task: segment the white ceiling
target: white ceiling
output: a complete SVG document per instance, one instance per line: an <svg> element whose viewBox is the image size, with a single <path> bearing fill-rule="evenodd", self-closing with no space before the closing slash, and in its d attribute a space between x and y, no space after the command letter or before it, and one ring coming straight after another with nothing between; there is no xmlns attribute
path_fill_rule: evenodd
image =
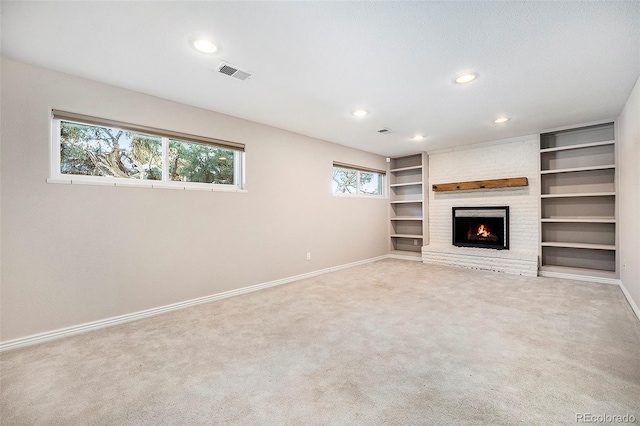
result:
<svg viewBox="0 0 640 426"><path fill-rule="evenodd" d="M552 128L617 117L640 73L640 2L183 2L59 2L1 1L2 56L247 119L383 155L393 155L477 143L537 133ZM221 47L214 55L201 54L188 46L190 37L207 35ZM254 74L245 82L212 72L223 60ZM456 85L451 80L465 70L478 73L479 79L467 85ZM356 118L349 114L356 107L371 111L368 117ZM511 117L509 122L499 125L492 123L499 114ZM408 140L417 132L428 136L422 143ZM385 126L395 131L383 136L374 132Z"/></svg>

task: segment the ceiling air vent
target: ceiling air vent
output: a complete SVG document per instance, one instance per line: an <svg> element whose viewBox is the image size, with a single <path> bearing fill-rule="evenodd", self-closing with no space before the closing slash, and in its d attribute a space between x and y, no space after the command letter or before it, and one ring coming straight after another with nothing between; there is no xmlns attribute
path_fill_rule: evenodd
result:
<svg viewBox="0 0 640 426"><path fill-rule="evenodd" d="M392 130L391 130L387 128L382 128L376 131L376 132L380 134L385 134L392 133Z"/></svg>
<svg viewBox="0 0 640 426"><path fill-rule="evenodd" d="M218 72L232 77L244 81L251 77L251 73L242 70L232 65L225 63L221 63L216 70Z"/></svg>

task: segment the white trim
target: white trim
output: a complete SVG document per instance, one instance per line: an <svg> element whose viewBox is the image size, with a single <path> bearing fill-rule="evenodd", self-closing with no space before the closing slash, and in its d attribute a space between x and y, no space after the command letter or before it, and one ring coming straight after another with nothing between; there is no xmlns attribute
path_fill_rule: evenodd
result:
<svg viewBox="0 0 640 426"><path fill-rule="evenodd" d="M114 182L113 186L120 187L130 187L153 189L153 184L147 181L137 180L138 179L124 180ZM87 181L81 182L71 182L74 184L81 183L85 185L91 185L94 183Z"/></svg>
<svg viewBox="0 0 640 426"><path fill-rule="evenodd" d="M591 282L596 283L616 285L620 285L622 283L619 279L599 277L590 276L564 273L547 271L539 271L539 276L545 277L566 279L570 279L580 281Z"/></svg>
<svg viewBox="0 0 640 426"><path fill-rule="evenodd" d="M240 180L238 181L241 190L246 190L246 155L244 152L243 154L239 156L240 160L239 165L240 163Z"/></svg>
<svg viewBox="0 0 640 426"><path fill-rule="evenodd" d="M624 283L620 280L619 284L622 291L626 299L636 316L637 316L638 320L640 320L640 308L635 302L632 298L630 294L624 285Z"/></svg>
<svg viewBox="0 0 640 426"><path fill-rule="evenodd" d="M223 299L248 293L301 280L336 271L374 262L388 258L389 254L354 262L277 280L250 286L215 294L185 301L132 313L59 329L15 339L0 343L0 352L46 342L64 337L125 323L200 304Z"/></svg>
<svg viewBox="0 0 640 426"><path fill-rule="evenodd" d="M233 151L234 161L234 165L238 165L234 169L234 180L238 189L242 189L244 184L244 180L240 177L243 175L241 157L245 156L237 151Z"/></svg>
<svg viewBox="0 0 640 426"><path fill-rule="evenodd" d="M228 186L198 183L178 182L168 183L162 183L161 181L139 180L126 180L126 179L114 181L110 180L87 180L75 176L72 178L50 178L46 179L46 183L55 184L84 185L123 187L130 187L154 189L189 190L215 192L224 192L247 193L249 190L241 189L237 186Z"/></svg>
<svg viewBox="0 0 640 426"><path fill-rule="evenodd" d="M420 257L408 255L390 254L389 253L388 257L394 259L398 259L402 260L413 261L422 262L422 258Z"/></svg>
<svg viewBox="0 0 640 426"><path fill-rule="evenodd" d="M71 179L65 179L51 178L47 178L46 181L47 183L52 184L72 184L72 183Z"/></svg>
<svg viewBox="0 0 640 426"><path fill-rule="evenodd" d="M50 165L49 176L59 176L61 167L60 162L60 147L59 138L61 130L61 125L59 120L53 120L52 124L51 133Z"/></svg>
<svg viewBox="0 0 640 426"><path fill-rule="evenodd" d="M169 158L169 142L168 138L164 137L162 137L162 159L163 157L162 166L162 177L170 176L169 175L169 161L164 161L164 160Z"/></svg>
<svg viewBox="0 0 640 426"><path fill-rule="evenodd" d="M82 185L108 186L116 186L116 182L112 181L97 180L93 182L84 180L82 179L76 179L74 176L74 179L69 179L69 184ZM60 179L55 179L59 182L65 180L62 178L58 178Z"/></svg>
<svg viewBox="0 0 640 426"><path fill-rule="evenodd" d="M387 198L384 195L380 194L368 194L358 193L354 194L350 193L333 193L332 195L336 197L343 198L357 198L378 199L383 199Z"/></svg>

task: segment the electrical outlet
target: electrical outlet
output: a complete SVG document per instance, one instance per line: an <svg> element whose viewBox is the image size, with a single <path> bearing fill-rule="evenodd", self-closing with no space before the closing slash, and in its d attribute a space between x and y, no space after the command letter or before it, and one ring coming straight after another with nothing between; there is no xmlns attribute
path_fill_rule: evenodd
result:
<svg viewBox="0 0 640 426"><path fill-rule="evenodd" d="M416 239L414 239L413 245L416 246L418 245L418 240Z"/></svg>
<svg viewBox="0 0 640 426"><path fill-rule="evenodd" d="M622 266L624 271L625 270L627 269L626 260L627 259L623 259L622 262Z"/></svg>
<svg viewBox="0 0 640 426"><path fill-rule="evenodd" d="M307 252L306 259L308 261L312 260L311 259L311 252Z"/></svg>

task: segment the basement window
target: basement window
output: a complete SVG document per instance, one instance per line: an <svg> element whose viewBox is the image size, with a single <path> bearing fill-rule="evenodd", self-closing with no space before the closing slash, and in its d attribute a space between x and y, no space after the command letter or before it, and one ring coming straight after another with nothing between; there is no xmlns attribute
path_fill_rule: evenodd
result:
<svg viewBox="0 0 640 426"><path fill-rule="evenodd" d="M158 188L216 190L242 190L244 186L243 177L244 145L232 142L157 129L65 112L53 111L53 132L51 178L47 181L55 183L90 184L121 186L136 186Z"/></svg>
<svg viewBox="0 0 640 426"><path fill-rule="evenodd" d="M385 172L383 171L334 162L333 169L332 191L334 195L343 196L373 196L382 197L383 193L383 181Z"/></svg>

